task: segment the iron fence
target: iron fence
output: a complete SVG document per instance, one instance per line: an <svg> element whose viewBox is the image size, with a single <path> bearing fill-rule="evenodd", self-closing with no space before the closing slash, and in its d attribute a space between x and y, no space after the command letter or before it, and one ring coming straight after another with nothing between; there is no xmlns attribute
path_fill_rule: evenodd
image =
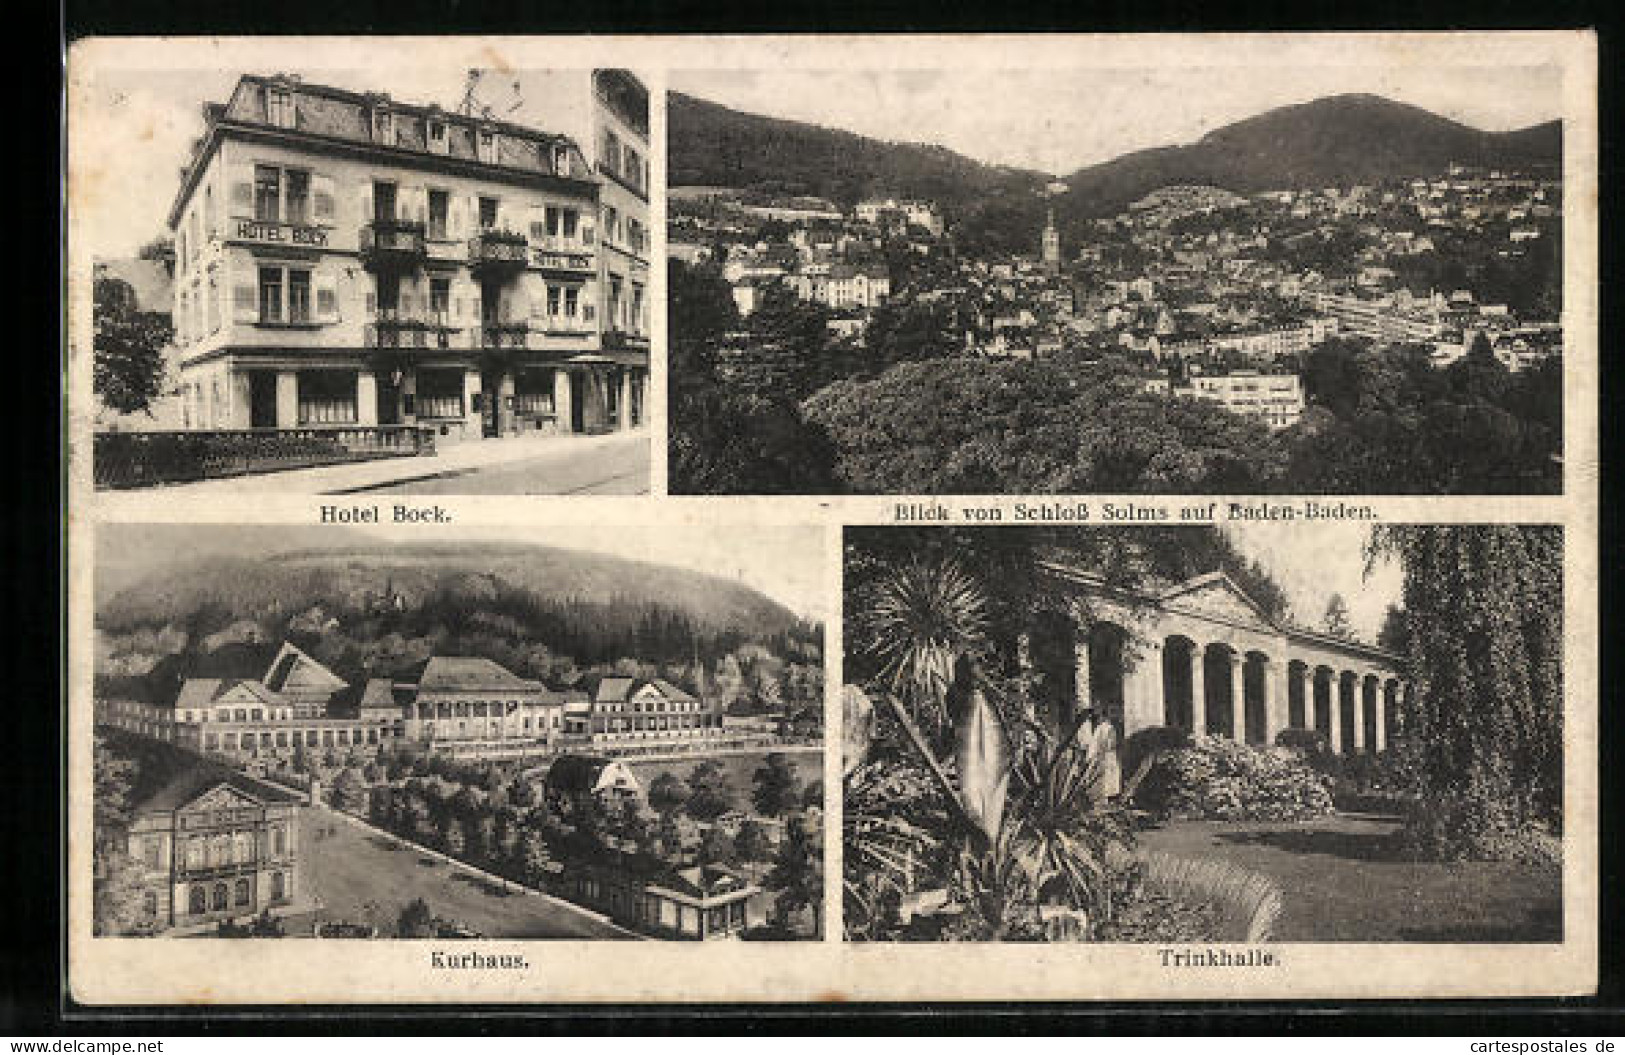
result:
<svg viewBox="0 0 1625 1055"><path fill-rule="evenodd" d="M390 426L344 426L97 433L94 439L93 475L96 489L125 489L404 456L433 455L435 448L433 429L418 426L398 425Z"/></svg>

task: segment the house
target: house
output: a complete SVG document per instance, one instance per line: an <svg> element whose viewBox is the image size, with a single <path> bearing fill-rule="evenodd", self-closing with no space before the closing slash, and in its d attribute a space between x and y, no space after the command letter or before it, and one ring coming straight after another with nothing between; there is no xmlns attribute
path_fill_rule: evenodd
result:
<svg viewBox="0 0 1625 1055"><path fill-rule="evenodd" d="M176 245L173 311L188 429L422 426L448 439L511 436L523 431L590 432L636 424L647 379L647 222L645 154L606 137L626 123L606 119L594 162L570 136L302 81L295 77L245 75L225 101L205 106L206 128L185 168L167 221ZM621 334L617 347L606 352L602 336Z"/></svg>
<svg viewBox="0 0 1625 1055"><path fill-rule="evenodd" d="M294 795L205 762L182 773L134 808L126 848L141 871L140 919L153 929L186 928L224 920L292 909L302 891L298 820L302 806Z"/></svg>

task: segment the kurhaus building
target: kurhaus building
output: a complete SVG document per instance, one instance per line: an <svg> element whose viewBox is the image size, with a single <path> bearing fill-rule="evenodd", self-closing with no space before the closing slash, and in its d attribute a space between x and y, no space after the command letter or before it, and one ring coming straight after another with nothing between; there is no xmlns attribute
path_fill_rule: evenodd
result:
<svg viewBox="0 0 1625 1055"><path fill-rule="evenodd" d="M646 276L621 260L628 224L617 210L614 230L601 225L601 207L624 192L626 180L590 163L573 138L500 121L277 77L242 76L228 102L205 106L206 131L197 144L169 216L176 249L174 318L188 428L426 425L445 439L506 436L535 431L596 432L642 424L648 368Z"/></svg>

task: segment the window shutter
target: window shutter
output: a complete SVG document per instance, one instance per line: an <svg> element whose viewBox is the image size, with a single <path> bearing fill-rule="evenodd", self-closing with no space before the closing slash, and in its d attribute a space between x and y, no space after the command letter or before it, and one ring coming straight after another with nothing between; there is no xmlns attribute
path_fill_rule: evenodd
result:
<svg viewBox="0 0 1625 1055"><path fill-rule="evenodd" d="M332 324L340 321L338 301L337 276L332 274L318 272L314 279L315 310L317 322L324 324Z"/></svg>
<svg viewBox="0 0 1625 1055"><path fill-rule="evenodd" d="M524 284L527 288L530 318L534 321L541 321L545 319L545 314L547 294L547 285L540 275L528 274L524 276Z"/></svg>
<svg viewBox="0 0 1625 1055"><path fill-rule="evenodd" d="M230 189L228 208L228 215L240 218L253 218L253 188L254 168L252 164L247 162L232 162L227 167L227 173Z"/></svg>
<svg viewBox="0 0 1625 1055"><path fill-rule="evenodd" d="M467 199L460 195L448 194L448 206L447 229L448 237L454 240L460 240L467 237L466 231L467 225L466 218Z"/></svg>
<svg viewBox="0 0 1625 1055"><path fill-rule="evenodd" d="M259 320L258 295L257 288L253 280L236 282L233 286L233 320L239 323L251 323Z"/></svg>
<svg viewBox="0 0 1625 1055"><path fill-rule="evenodd" d="M316 222L334 223L336 219L336 192L335 183L332 177L316 173L312 180L313 218Z"/></svg>
<svg viewBox="0 0 1625 1055"><path fill-rule="evenodd" d="M374 218L373 188L370 181L363 179L360 189L361 220L363 224L371 223Z"/></svg>
<svg viewBox="0 0 1625 1055"><path fill-rule="evenodd" d="M428 218L427 191L426 187L413 187L406 192L406 205L410 219L417 222L426 223Z"/></svg>

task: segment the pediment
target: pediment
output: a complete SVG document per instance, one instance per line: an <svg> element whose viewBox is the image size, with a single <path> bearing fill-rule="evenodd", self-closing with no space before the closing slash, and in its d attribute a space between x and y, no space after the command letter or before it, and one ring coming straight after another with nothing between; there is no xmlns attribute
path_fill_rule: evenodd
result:
<svg viewBox="0 0 1625 1055"><path fill-rule="evenodd" d="M260 807L260 802L247 794L227 784L221 783L205 791L184 808L188 811L209 811Z"/></svg>
<svg viewBox="0 0 1625 1055"><path fill-rule="evenodd" d="M1226 622L1243 624L1272 632L1276 629L1258 606L1233 582L1220 572L1186 582L1165 593L1161 599L1165 605L1193 614L1209 616Z"/></svg>

